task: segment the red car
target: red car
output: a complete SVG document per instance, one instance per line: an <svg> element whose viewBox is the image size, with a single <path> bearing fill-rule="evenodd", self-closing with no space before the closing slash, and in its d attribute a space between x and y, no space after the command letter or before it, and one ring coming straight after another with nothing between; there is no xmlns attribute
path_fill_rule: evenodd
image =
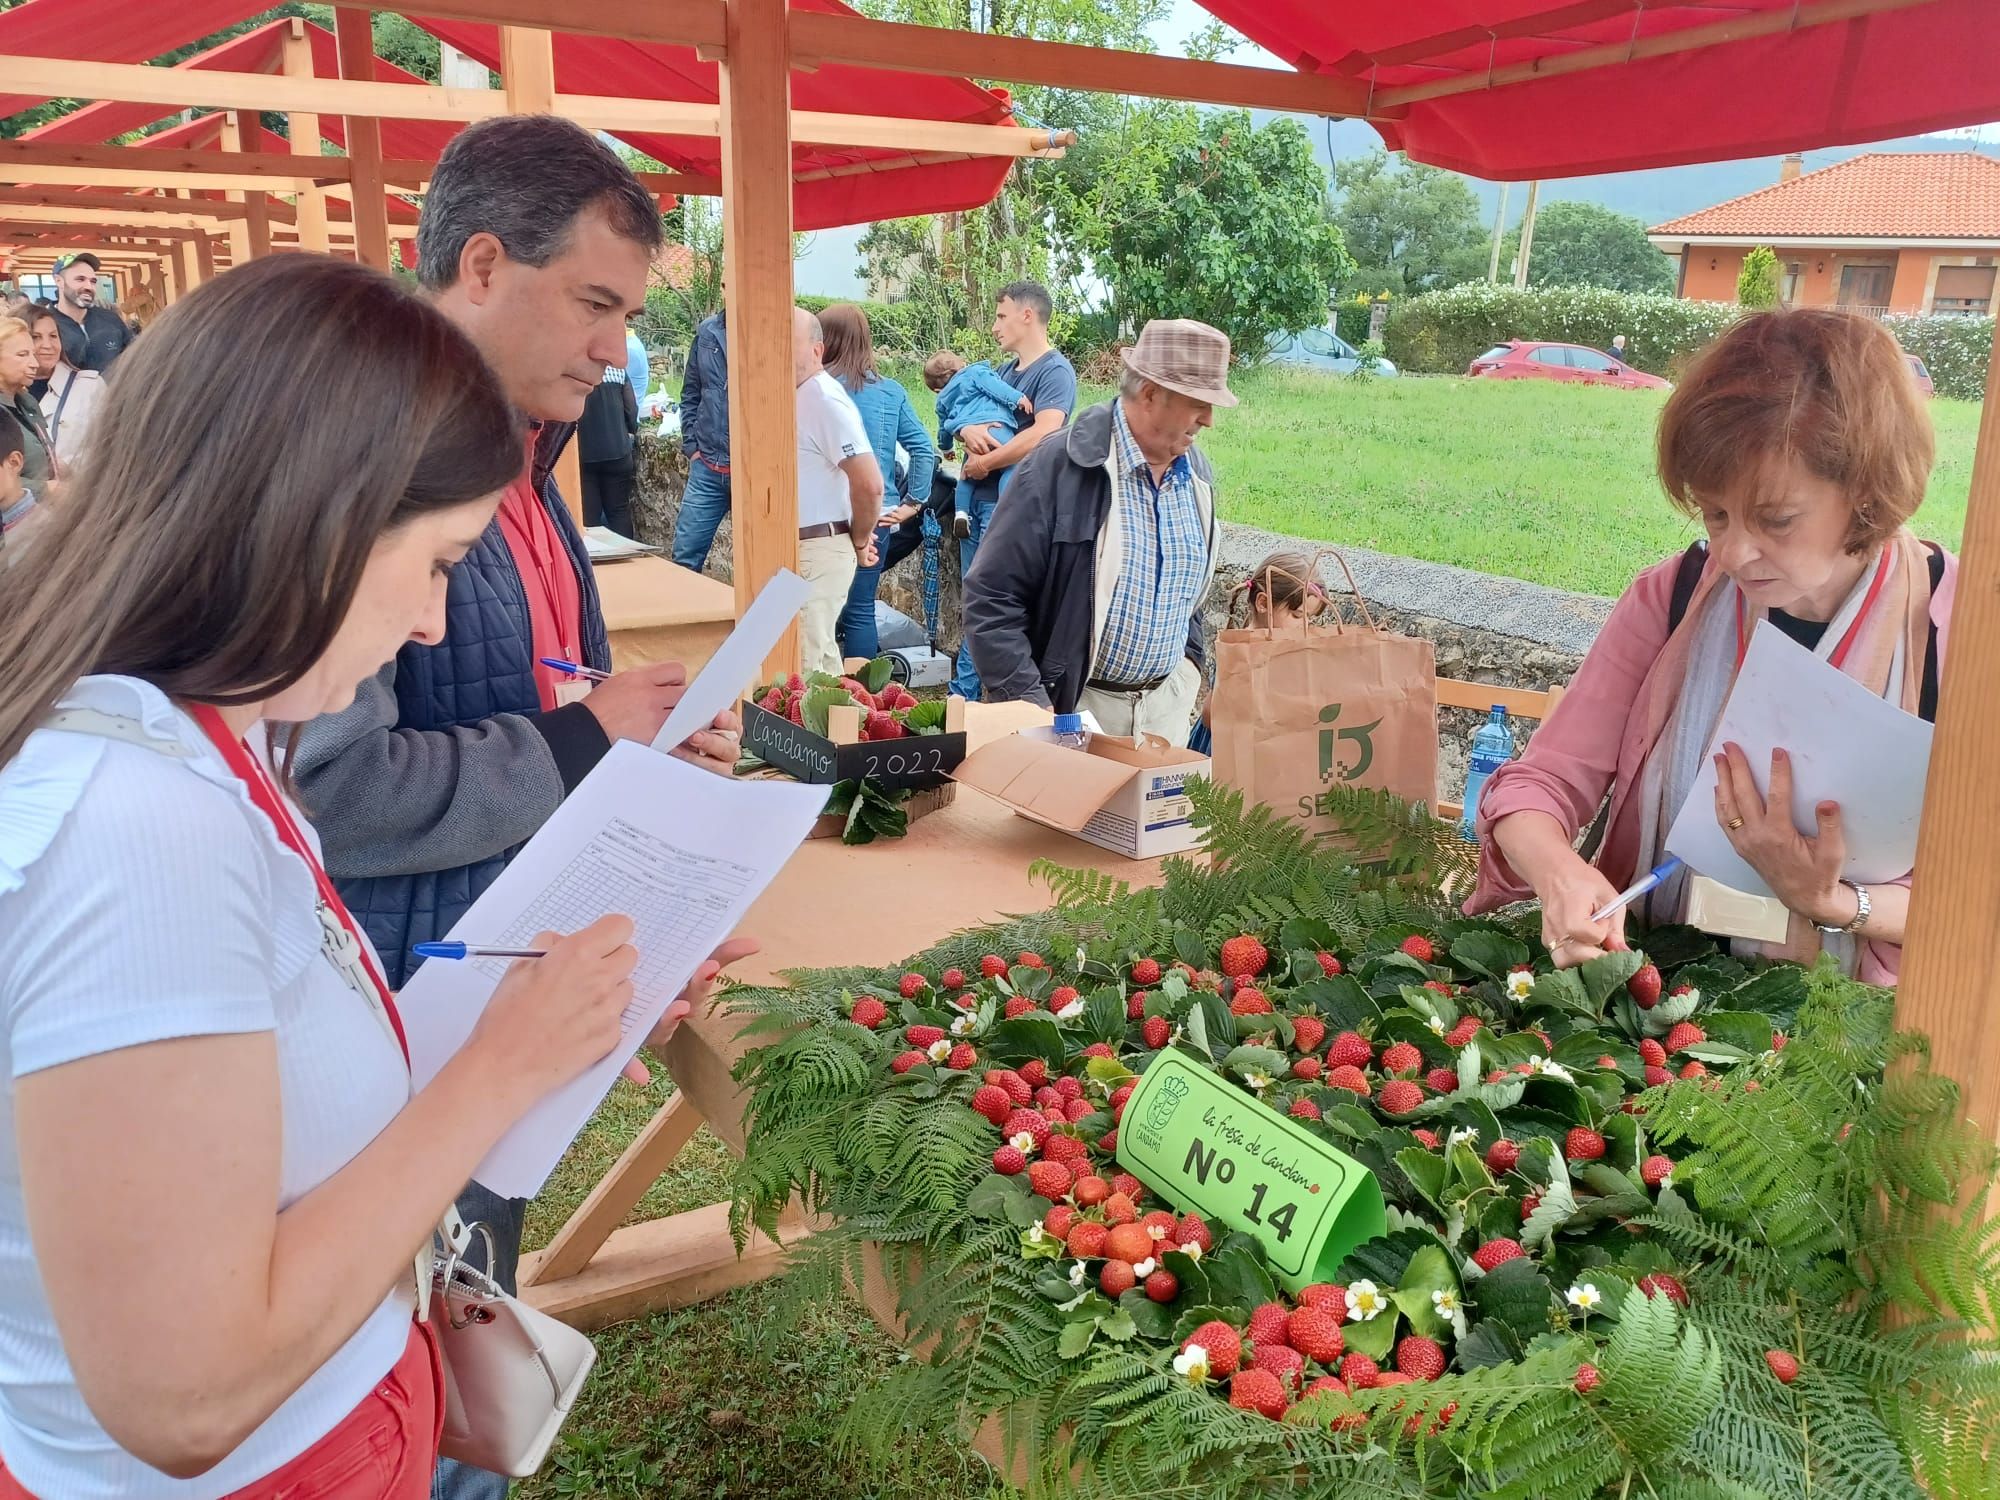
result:
<svg viewBox="0 0 2000 1500"><path fill-rule="evenodd" d="M1578 384L1633 389L1671 389L1670 382L1635 369L1602 352L1575 344L1515 340L1493 346L1471 363L1468 376L1498 379L1544 379Z"/></svg>
<svg viewBox="0 0 2000 1500"><path fill-rule="evenodd" d="M1918 356L1905 351L1904 356L1921 393L1927 397L1935 397L1934 381L1923 360Z"/></svg>

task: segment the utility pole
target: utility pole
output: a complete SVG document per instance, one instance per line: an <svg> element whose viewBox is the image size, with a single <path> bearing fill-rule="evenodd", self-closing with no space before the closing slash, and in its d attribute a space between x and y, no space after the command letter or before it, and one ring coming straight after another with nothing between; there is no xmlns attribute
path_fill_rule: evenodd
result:
<svg viewBox="0 0 2000 1500"><path fill-rule="evenodd" d="M1523 289L1527 286L1530 257L1539 197L1539 180L1531 182L1514 269L1514 284L1517 289Z"/></svg>
<svg viewBox="0 0 2000 1500"><path fill-rule="evenodd" d="M1490 284L1497 283L1498 271L1511 184L1503 181L1494 223L1489 268L1487 279Z"/></svg>

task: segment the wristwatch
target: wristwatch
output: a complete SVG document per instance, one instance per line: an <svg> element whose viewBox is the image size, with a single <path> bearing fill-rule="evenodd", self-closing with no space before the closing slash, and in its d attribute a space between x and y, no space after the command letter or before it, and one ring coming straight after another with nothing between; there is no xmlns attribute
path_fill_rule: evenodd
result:
<svg viewBox="0 0 2000 1500"><path fill-rule="evenodd" d="M1857 909L1854 918L1845 925L1834 925L1816 924L1821 932L1829 934L1852 935L1865 926L1871 914L1872 902L1868 887L1844 879L1839 882L1855 892L1857 899Z"/></svg>

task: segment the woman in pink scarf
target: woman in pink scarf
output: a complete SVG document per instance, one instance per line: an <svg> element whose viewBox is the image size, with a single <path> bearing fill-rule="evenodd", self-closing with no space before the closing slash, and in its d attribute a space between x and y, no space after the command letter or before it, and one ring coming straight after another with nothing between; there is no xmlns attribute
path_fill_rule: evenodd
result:
<svg viewBox="0 0 2000 1500"><path fill-rule="evenodd" d="M1474 914L1533 897L1542 903L1544 938L1558 966L1574 965L1625 943L1621 918L1593 924L1589 915L1662 858L1665 833L1694 782L1751 632L1765 619L1830 664L1909 712L1932 718L1956 581L1956 558L1908 530L1934 460L1931 425L1895 340L1876 322L1845 313L1800 309L1745 317L1698 357L1663 411L1658 436L1658 472L1673 503L1705 526L1707 541L1642 573L1618 603L1564 698L1522 756L1489 779L1480 802L1481 878L1465 909ZM1790 771L1782 750L1772 760L1768 806L1741 750L1731 746L1720 764L1715 813L1735 848L1791 912L1787 942L1740 951L1809 962L1824 950L1868 983L1894 984L1909 903L1909 879L1865 890L1844 879L1840 808L1822 803L1814 832L1801 835L1788 816ZM1687 876L1680 875L1632 908L1645 926L1678 921L1686 914ZM1575 846L1609 794L1602 842L1592 863Z"/></svg>

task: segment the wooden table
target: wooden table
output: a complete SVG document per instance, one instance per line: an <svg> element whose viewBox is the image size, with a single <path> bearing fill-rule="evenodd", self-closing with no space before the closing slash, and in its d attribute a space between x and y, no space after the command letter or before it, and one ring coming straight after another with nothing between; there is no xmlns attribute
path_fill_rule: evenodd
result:
<svg viewBox="0 0 2000 1500"><path fill-rule="evenodd" d="M803 844L746 919L742 931L762 940L764 950L732 971L745 982L771 983L785 970L855 964L889 965L958 931L1048 907L1048 892L1027 876L1030 864L1041 859L1111 872L1142 886L1162 879L1160 860L1133 861L1016 815L986 795L962 787L955 803L912 824L905 838L855 847L820 839ZM678 1089L544 1250L523 1259L520 1279L525 1300L579 1327L593 1328L711 1297L783 1270L784 1247L754 1234L740 1259L728 1234L727 1204L719 1204L629 1227L617 1228L703 1122L734 1151L743 1151L743 1098L730 1072L744 1050L734 1018L718 1012L685 1022L661 1056ZM965 710L970 749L1026 726L1049 723L1049 714L1026 704L970 705Z"/></svg>
<svg viewBox="0 0 2000 1500"><path fill-rule="evenodd" d="M614 671L662 661L680 661L688 667L690 676L706 663L734 625L736 609L733 589L728 585L653 555L594 565L594 573L610 637Z"/></svg>

